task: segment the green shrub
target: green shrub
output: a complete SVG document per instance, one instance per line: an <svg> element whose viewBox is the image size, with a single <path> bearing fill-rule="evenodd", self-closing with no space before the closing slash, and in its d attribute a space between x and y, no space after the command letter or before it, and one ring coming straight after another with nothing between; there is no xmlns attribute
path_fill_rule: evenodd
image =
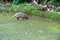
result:
<svg viewBox="0 0 60 40"><path fill-rule="evenodd" d="M2 6L6 6L4 4L0 4L0 8Z"/></svg>
<svg viewBox="0 0 60 40"><path fill-rule="evenodd" d="M45 13L43 11L33 10L32 11L31 9L30 14L38 16L41 16Z"/></svg>
<svg viewBox="0 0 60 40"><path fill-rule="evenodd" d="M60 0L50 0L48 3L48 4L58 6L60 5Z"/></svg>
<svg viewBox="0 0 60 40"><path fill-rule="evenodd" d="M22 11L22 10L24 6L24 4L21 4L17 5L12 5L11 8L13 11L13 12L17 12Z"/></svg>
<svg viewBox="0 0 60 40"><path fill-rule="evenodd" d="M5 6L7 7L11 7L13 5L9 3L6 3Z"/></svg>
<svg viewBox="0 0 60 40"><path fill-rule="evenodd" d="M29 4L25 6L24 9L25 10L38 10L39 9L38 6L30 4Z"/></svg>
<svg viewBox="0 0 60 40"><path fill-rule="evenodd" d="M56 12L54 11L52 12L46 12L42 15L45 17L51 18L54 19L60 19L60 12Z"/></svg>
<svg viewBox="0 0 60 40"><path fill-rule="evenodd" d="M12 4L11 9L15 11L13 12L20 12L20 11L24 12L27 11L25 12L33 10L38 10L40 8L38 6L30 4L26 5L27 4L20 4L18 5L13 5Z"/></svg>

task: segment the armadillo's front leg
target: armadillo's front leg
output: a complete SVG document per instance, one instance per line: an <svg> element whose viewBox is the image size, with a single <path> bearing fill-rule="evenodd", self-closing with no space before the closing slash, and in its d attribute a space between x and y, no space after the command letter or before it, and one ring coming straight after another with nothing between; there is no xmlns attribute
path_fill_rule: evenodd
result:
<svg viewBox="0 0 60 40"><path fill-rule="evenodd" d="M19 20L19 17L17 17L17 20Z"/></svg>

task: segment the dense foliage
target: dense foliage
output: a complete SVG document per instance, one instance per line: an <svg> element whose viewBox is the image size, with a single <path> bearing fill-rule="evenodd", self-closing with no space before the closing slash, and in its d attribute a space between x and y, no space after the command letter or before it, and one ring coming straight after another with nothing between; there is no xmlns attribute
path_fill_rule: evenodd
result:
<svg viewBox="0 0 60 40"><path fill-rule="evenodd" d="M60 12L51 11L43 12L39 10L41 9L37 6L32 4L28 4L20 3L21 2L26 2L28 0L24 1L26 0L21 1L23 0L13 0L13 3L12 4L8 3L4 5L5 4L0 4L1 7L4 6L2 7L4 8L0 8L0 12L4 11L2 12L6 11L4 12L16 12L14 13L19 12L21 12L19 11L24 12L34 15L46 17L56 19L60 19ZM42 3L42 2L46 3L45 2L49 4L58 5L60 4L60 2L59 4L60 0L56 1L58 0L47 0L49 1L42 0L44 1L40 0L38 0ZM19 4L20 5L15 5L15 4ZM30 1L31 1L32 0L30 0Z"/></svg>
<svg viewBox="0 0 60 40"><path fill-rule="evenodd" d="M60 0L36 0L38 3L47 4L55 5L59 6L60 4ZM33 1L31 0L3 0L3 1L7 2L5 1L10 2L14 4L24 3L28 2L26 3L31 3Z"/></svg>
<svg viewBox="0 0 60 40"><path fill-rule="evenodd" d="M47 4L56 5L60 5L60 0L38 0L38 3L41 3L44 4L42 3ZM14 4L23 3L27 2L28 3L32 2L32 0L13 0L13 2Z"/></svg>
<svg viewBox="0 0 60 40"><path fill-rule="evenodd" d="M52 0L47 3L50 4L58 6L60 5L60 0Z"/></svg>

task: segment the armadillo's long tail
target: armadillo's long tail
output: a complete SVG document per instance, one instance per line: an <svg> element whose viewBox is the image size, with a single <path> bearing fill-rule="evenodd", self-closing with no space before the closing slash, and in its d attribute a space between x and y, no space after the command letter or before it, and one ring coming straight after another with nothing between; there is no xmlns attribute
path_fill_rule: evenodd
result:
<svg viewBox="0 0 60 40"><path fill-rule="evenodd" d="M11 17L11 18L15 18L15 15Z"/></svg>

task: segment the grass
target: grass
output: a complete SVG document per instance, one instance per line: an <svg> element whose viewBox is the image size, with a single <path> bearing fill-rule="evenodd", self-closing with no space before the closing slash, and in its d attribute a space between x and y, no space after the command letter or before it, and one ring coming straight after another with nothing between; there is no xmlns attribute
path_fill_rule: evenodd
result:
<svg viewBox="0 0 60 40"><path fill-rule="evenodd" d="M14 15L11 13L0 13L0 40L60 40L60 23L55 21L51 19L39 17L33 16L29 19L28 20L24 20L20 19L18 22L14 17L14 19L10 19L12 18L10 17Z"/></svg>

